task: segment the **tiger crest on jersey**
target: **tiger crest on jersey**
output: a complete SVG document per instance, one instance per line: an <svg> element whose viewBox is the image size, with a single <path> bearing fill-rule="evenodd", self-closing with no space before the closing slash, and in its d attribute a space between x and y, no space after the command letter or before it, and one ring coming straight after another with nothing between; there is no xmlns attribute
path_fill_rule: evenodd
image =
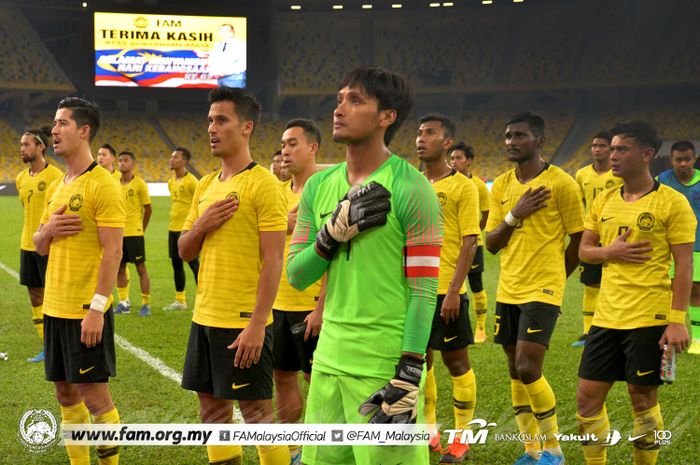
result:
<svg viewBox="0 0 700 465"><path fill-rule="evenodd" d="M655 223L655 219L654 215L649 212L643 212L638 216L637 221L637 225L641 231L647 232L653 230Z"/></svg>

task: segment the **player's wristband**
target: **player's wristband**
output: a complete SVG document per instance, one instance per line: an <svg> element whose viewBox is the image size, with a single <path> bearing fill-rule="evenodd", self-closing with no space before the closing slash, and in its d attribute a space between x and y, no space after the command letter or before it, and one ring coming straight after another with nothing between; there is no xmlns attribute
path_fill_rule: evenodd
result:
<svg viewBox="0 0 700 465"><path fill-rule="evenodd" d="M108 301L108 297L97 293L95 293L92 300L90 304L90 309L104 313L106 309L106 306Z"/></svg>
<svg viewBox="0 0 700 465"><path fill-rule="evenodd" d="M519 221L519 219L515 217L512 213L512 211L509 211L506 216L504 220L508 225L512 227L516 227Z"/></svg>
<svg viewBox="0 0 700 465"><path fill-rule="evenodd" d="M685 324L686 320L686 316L687 312L682 310L672 309L671 309L669 317L669 323Z"/></svg>

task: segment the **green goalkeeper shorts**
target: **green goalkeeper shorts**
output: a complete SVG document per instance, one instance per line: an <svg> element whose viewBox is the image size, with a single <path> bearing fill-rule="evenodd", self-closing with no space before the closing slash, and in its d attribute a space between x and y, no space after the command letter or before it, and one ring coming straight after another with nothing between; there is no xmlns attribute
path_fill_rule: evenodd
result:
<svg viewBox="0 0 700 465"><path fill-rule="evenodd" d="M358 410L360 405L373 393L387 383L388 379L331 375L312 370L310 386L307 402L305 420L305 424L358 424L367 423L372 415L361 416ZM302 462L307 465L362 465L373 464L392 465L396 464L429 465L428 445L404 446L325 446L305 445L302 449ZM424 393L422 380L418 408L417 423L424 423Z"/></svg>

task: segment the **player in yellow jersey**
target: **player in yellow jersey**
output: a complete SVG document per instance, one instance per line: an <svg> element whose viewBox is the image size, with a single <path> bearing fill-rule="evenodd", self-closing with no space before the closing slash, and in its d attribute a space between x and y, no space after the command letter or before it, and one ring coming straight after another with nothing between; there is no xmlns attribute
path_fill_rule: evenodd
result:
<svg viewBox="0 0 700 465"><path fill-rule="evenodd" d="M187 262L201 254L198 286L183 374L182 387L197 392L202 423L231 423L233 414L233 401L237 400L246 423L274 423L272 401L272 307L280 281L287 223L286 201L281 184L269 170L253 162L250 154L249 141L259 118L260 105L252 95L239 88L218 87L210 92L209 126L208 130L212 154L221 160L221 168L201 179L198 185L178 243L180 257ZM207 446L209 461L213 464L241 464L242 446ZM291 462L287 445L257 446L261 465L287 465Z"/></svg>
<svg viewBox="0 0 700 465"><path fill-rule="evenodd" d="M452 379L452 400L456 429L466 429L473 418L476 400L476 380L468 357L468 345L474 342L469 316L465 281L476 251L477 236L480 232L479 223L479 197L476 185L463 175L452 169L447 162L448 150L454 142L456 124L452 119L437 113L430 113L420 117L416 140L418 158L424 163L425 169L424 173L434 188L441 206L444 220L444 240L441 252L436 306L433 316L432 327L426 354L426 364L427 368L425 394L426 421L432 428L431 451L442 451L436 423L437 386L435 380L433 364L433 350L439 350ZM440 459L440 463L461 463L466 461L469 445L458 440L450 444Z"/></svg>
<svg viewBox="0 0 700 465"><path fill-rule="evenodd" d="M20 152L23 163L27 164L28 168L20 172L16 178L16 186L24 211L23 227L20 244L20 284L27 287L32 308L32 321L42 343L44 339L42 311L47 257L38 254L32 240L33 233L37 230L43 211L46 190L51 183L62 175L61 171L47 162L44 156L50 136L51 128L46 127L38 129L29 129L25 131L20 140ZM44 358L44 351L42 350L35 356L26 360L30 362L42 362Z"/></svg>
<svg viewBox="0 0 700 465"><path fill-rule="evenodd" d="M283 165L281 150L277 150L273 155L271 159L270 170L282 183L286 180L283 175L282 170L282 163Z"/></svg>
<svg viewBox="0 0 700 465"><path fill-rule="evenodd" d="M467 275L470 288L473 294L476 319L476 332L474 338L476 344L483 343L488 339L485 328L488 304L487 295L483 285L482 277L484 270L483 239L481 233L477 237L477 247L473 262ZM486 227L490 205L490 196L488 188L482 179L472 174L471 167L475 156L473 147L467 145L462 141L450 147L448 154L452 167L472 180L477 188L479 196L479 207L481 215L479 226L482 231Z"/></svg>
<svg viewBox="0 0 700 465"><path fill-rule="evenodd" d="M628 439L633 443L633 461L635 465L654 465L660 449L655 432L665 429L657 399L662 355L664 344L683 352L688 345L689 335L685 324L692 283L692 254L697 223L689 202L682 194L652 178L648 167L663 143L656 129L645 121L627 121L612 128L611 159L613 174L623 179L623 184L607 190L597 196L588 210L579 253L582 261L604 264L597 308L580 363L577 396L579 431L597 437L582 444L587 465L604 465L606 461L606 439L610 427L605 405L606 396L615 381L626 381L633 410L633 430ZM675 264L675 278L672 285L668 270L672 260Z"/></svg>
<svg viewBox="0 0 700 465"><path fill-rule="evenodd" d="M598 194L607 189L622 183L622 179L612 174L610 158L610 145L612 137L609 131L600 131L593 138L591 144L591 153L595 162L577 171L575 178L582 192L585 211L587 212L594 199ZM572 343L572 347L583 347L594 315L599 291L602 272L602 264L595 265L582 262L580 267L581 271L580 280L584 285L583 308L583 335L577 340Z"/></svg>
<svg viewBox="0 0 700 465"><path fill-rule="evenodd" d="M100 111L96 104L82 98L68 97L59 102L52 131L54 152L66 162L66 174L52 183L47 190L45 205L39 228L33 237L37 252L43 255L49 255L43 306L45 331L45 379L54 383L56 397L60 405L62 424L113 424L121 422L110 393L108 379L116 374L113 319L111 291L114 285L121 255L121 246L125 217L125 204L118 185L108 172L95 163L89 145L100 127ZM89 446L66 445L71 465L90 464ZM99 465L116 465L119 460L119 448L112 445L97 446Z"/></svg>
<svg viewBox="0 0 700 465"><path fill-rule="evenodd" d="M185 290L186 280L183 261L179 256L177 244L184 222L189 211L197 183L197 178L186 169L191 157L190 151L183 147L176 147L171 154L169 161L170 169L174 171L174 175L168 179L168 187L171 198L171 206L168 239L168 248L174 274L176 297L173 303L162 309L167 311L187 309ZM199 260L196 258L188 262L196 283L198 278Z"/></svg>
<svg viewBox="0 0 700 465"><path fill-rule="evenodd" d="M124 231L122 259L117 277L118 288L124 288L128 283L126 272L128 263L134 263L138 274L142 298L139 316L150 316L150 280L145 263L146 259L144 235L152 214L152 207L147 184L141 177L134 174L136 161L133 152L127 151L121 151L118 157L118 164L121 175L119 183L126 201L126 222ZM127 295L126 301L120 297L120 302L115 310L115 314L130 314L130 302Z"/></svg>
<svg viewBox="0 0 700 465"><path fill-rule="evenodd" d="M491 192L491 207L486 229L486 247L493 254L500 252L500 272L497 296L494 342L501 344L507 356L511 382L512 404L518 426L525 439L525 452L514 464L556 465L563 463L564 458L556 435L558 431L555 396L542 371L545 354L560 311L566 279L578 266L578 247L583 227L583 212L579 189L573 178L562 170L543 161L539 155L545 142L545 121L540 115L526 112L515 115L506 123L505 140L509 160L516 163L517 167L495 178ZM565 248L565 239L568 234L570 243ZM543 438L542 452L540 442L538 438Z"/></svg>
<svg viewBox="0 0 700 465"><path fill-rule="evenodd" d="M273 359L276 402L280 423L295 423L299 421L303 406L303 402L297 379L300 370L308 383L310 379L313 355L322 323L325 288L322 289L321 280L302 291L295 290L286 279L286 259L283 263L282 277L273 307L274 328L273 333ZM283 189L287 199L288 219L284 258L287 257L292 233L295 227L301 193L308 178L317 171L315 159L321 143L321 131L311 120L298 118L288 121L281 139L283 166L291 175L291 179L283 183ZM301 451L298 446L290 445L291 465L301 464Z"/></svg>

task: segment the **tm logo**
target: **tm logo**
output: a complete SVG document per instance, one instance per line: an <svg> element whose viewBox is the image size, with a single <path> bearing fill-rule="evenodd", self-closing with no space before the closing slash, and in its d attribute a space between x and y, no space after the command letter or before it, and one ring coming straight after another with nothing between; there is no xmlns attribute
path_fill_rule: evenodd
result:
<svg viewBox="0 0 700 465"><path fill-rule="evenodd" d="M490 423L482 419L475 419L470 421L467 426L476 426L480 429L476 432L471 429L447 429L443 432L449 434L448 439L448 445L458 439L463 444L485 444L490 431L488 428L497 426L497 423Z"/></svg>

